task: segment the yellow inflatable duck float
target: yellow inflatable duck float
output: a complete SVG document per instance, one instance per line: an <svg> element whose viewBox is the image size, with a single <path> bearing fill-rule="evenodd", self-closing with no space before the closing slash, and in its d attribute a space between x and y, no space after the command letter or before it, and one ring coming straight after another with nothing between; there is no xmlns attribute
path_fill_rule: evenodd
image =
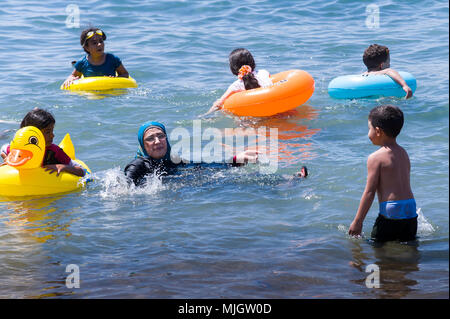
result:
<svg viewBox="0 0 450 319"><path fill-rule="evenodd" d="M17 131L13 140L10 145L10 152L5 161L6 165L0 166L0 196L28 196L45 195L61 193L77 190L85 186L87 182L91 181L91 172L85 163L75 158L75 150L69 134L66 135L59 145L70 158L82 166L86 170L86 174L83 178L72 174L64 172L58 176L45 171L42 164L46 148L45 139L42 133L38 128L31 126L27 126Z"/></svg>

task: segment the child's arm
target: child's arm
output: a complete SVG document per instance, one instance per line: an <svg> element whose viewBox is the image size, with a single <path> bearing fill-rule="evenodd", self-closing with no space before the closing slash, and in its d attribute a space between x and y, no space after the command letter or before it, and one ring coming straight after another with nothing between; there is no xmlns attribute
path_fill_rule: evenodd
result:
<svg viewBox="0 0 450 319"><path fill-rule="evenodd" d="M9 153L9 144L5 144L1 147L0 154L1 158L2 158L4 162Z"/></svg>
<svg viewBox="0 0 450 319"><path fill-rule="evenodd" d="M50 148L55 154L55 158L58 164L54 164L44 165L45 171L49 171L51 174L56 171L58 176L61 172L66 172L78 176L82 177L85 175L85 171L81 165L71 160L71 159L59 146L52 144Z"/></svg>
<svg viewBox="0 0 450 319"><path fill-rule="evenodd" d="M76 166L61 164L53 164L51 165L45 165L44 167L45 171L48 171L50 175L51 174L55 172L57 172L56 176L59 176L60 173L65 172L78 176L83 177L85 174L85 172L81 166Z"/></svg>
<svg viewBox="0 0 450 319"><path fill-rule="evenodd" d="M0 155L3 161L3 163L0 163L0 166L6 165L5 158L6 160L7 155L2 152Z"/></svg>
<svg viewBox="0 0 450 319"><path fill-rule="evenodd" d="M239 92L241 91L234 89L231 85L224 94L219 99L215 101L213 105L209 110L208 112L203 115L207 115L213 112L222 108L225 101L228 97L235 93Z"/></svg>
<svg viewBox="0 0 450 319"><path fill-rule="evenodd" d="M357 236L361 234L364 220L372 204L378 187L380 175L380 163L376 158L375 154L371 154L368 159L367 164L368 173L366 186L360 201L359 207L354 219L350 226L348 233L352 236Z"/></svg>
<svg viewBox="0 0 450 319"><path fill-rule="evenodd" d="M63 84L63 87L67 87L70 86L71 83L78 79L79 79L82 75L83 74L75 69L69 77L67 78Z"/></svg>
<svg viewBox="0 0 450 319"><path fill-rule="evenodd" d="M388 68L389 69L382 70L384 74L388 75L390 77L396 82L400 85L401 85L402 89L406 92L406 96L405 97L406 99L410 98L413 94L411 89L406 83L399 73L396 71L392 69Z"/></svg>
<svg viewBox="0 0 450 319"><path fill-rule="evenodd" d="M119 77L123 77L127 78L129 77L129 73L128 72L123 65L124 64L120 64L120 65L116 70L118 78Z"/></svg>

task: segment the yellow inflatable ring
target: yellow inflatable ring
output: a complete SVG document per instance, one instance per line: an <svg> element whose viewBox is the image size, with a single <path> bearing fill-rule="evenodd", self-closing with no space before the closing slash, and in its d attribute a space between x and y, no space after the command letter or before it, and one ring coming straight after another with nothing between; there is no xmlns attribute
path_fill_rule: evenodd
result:
<svg viewBox="0 0 450 319"><path fill-rule="evenodd" d="M122 77L93 76L95 77L81 77L80 79L76 80L67 87L61 85L60 90L78 91L100 91L116 89L136 88L138 86L135 80L131 77L126 78Z"/></svg>
<svg viewBox="0 0 450 319"><path fill-rule="evenodd" d="M302 70L289 70L271 76L273 85L266 88L259 88L236 93L227 98L224 104L223 110L239 116L247 116L260 117L269 116L288 111L297 107L304 103L312 96L315 87L314 80L310 74Z"/></svg>
<svg viewBox="0 0 450 319"><path fill-rule="evenodd" d="M66 135L59 145L72 160L80 164L86 170L86 174L83 178L72 174L64 172L56 176L56 172L51 174L45 171L41 166L45 151L45 139L38 127L28 126L17 131L13 140L10 145L10 152L5 161L6 165L0 166L0 196L14 197L15 196L27 196L46 195L69 192L80 189L85 186L87 182L91 181L91 172L85 163L75 158L75 151L69 134Z"/></svg>

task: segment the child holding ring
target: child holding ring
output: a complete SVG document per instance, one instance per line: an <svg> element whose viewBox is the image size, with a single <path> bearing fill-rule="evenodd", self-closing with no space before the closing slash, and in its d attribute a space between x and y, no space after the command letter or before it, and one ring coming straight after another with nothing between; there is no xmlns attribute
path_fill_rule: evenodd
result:
<svg viewBox="0 0 450 319"><path fill-rule="evenodd" d="M53 144L55 120L52 114L44 109L34 108L32 111L28 112L21 122L20 127L21 128L28 126L33 126L40 129L45 139L45 152L42 165L45 170L51 174L56 172L57 177L61 172L66 172L78 176L83 177L86 172L84 168L77 163L71 160L71 158L57 145ZM1 149L1 156L4 160L9 155L10 149L9 144L4 144Z"/></svg>
<svg viewBox="0 0 450 319"><path fill-rule="evenodd" d="M99 76L103 76L116 77L116 73L118 77L129 77L128 72L123 65L120 58L110 53L104 53L104 42L106 39L106 34L101 30L97 28L88 28L90 29L83 30L80 37L80 43L87 55L82 59L74 64L75 69L69 77L65 81L63 85L64 87L68 87L74 81L78 79L82 76L86 77Z"/></svg>
<svg viewBox="0 0 450 319"><path fill-rule="evenodd" d="M367 70L363 75L374 74L386 74L402 87L406 94L405 97L406 99L411 98L413 94L412 90L406 83L400 74L395 70L390 67L390 58L389 49L385 46L380 45L376 44L371 44L365 51L363 55L363 61L367 68Z"/></svg>
<svg viewBox="0 0 450 319"><path fill-rule="evenodd" d="M237 92L263 87L268 87L273 84L270 78L270 75L268 71L263 69L255 71L256 64L252 55L246 48L239 48L232 51L229 56L229 64L231 72L239 78L231 84L223 95L219 99L215 101L213 105L205 115L209 114L222 108L225 101L228 97Z"/></svg>

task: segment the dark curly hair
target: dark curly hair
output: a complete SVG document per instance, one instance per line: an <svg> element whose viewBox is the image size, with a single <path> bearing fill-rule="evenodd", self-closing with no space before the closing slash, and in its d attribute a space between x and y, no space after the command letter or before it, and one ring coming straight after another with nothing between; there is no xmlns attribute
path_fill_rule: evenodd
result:
<svg viewBox="0 0 450 319"><path fill-rule="evenodd" d="M28 126L34 126L41 130L45 128L51 124L55 124L55 119L53 115L48 111L43 109L40 109L36 107L25 115L20 125L20 129L21 128Z"/></svg>
<svg viewBox="0 0 450 319"><path fill-rule="evenodd" d="M244 65L249 65L254 72L256 65L254 59L251 53L247 49L239 48L232 51L229 55L229 63L231 72L235 75L239 75L239 69ZM257 88L261 87L258 82L253 73L249 73L242 78L246 90Z"/></svg>
<svg viewBox="0 0 450 319"><path fill-rule="evenodd" d="M80 43L86 53L90 53L83 47L85 47L87 40L86 41L87 33L90 33L88 32L92 31L96 32L94 31L100 30L104 33L103 34L102 38L104 42L106 39L106 35L104 31L98 28L94 27L90 27L90 28L83 30L80 36Z"/></svg>
<svg viewBox="0 0 450 319"><path fill-rule="evenodd" d="M371 44L364 52L363 57L363 61L366 66L367 66L368 70L378 67L381 63L386 62L389 56L389 49L385 46L380 45L376 44Z"/></svg>
<svg viewBox="0 0 450 319"><path fill-rule="evenodd" d="M378 127L383 130L386 135L393 138L397 137L401 130L403 126L404 122L404 117L403 113L400 108L390 105L382 105L374 108L370 111L368 119L371 123L373 127Z"/></svg>

